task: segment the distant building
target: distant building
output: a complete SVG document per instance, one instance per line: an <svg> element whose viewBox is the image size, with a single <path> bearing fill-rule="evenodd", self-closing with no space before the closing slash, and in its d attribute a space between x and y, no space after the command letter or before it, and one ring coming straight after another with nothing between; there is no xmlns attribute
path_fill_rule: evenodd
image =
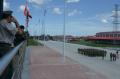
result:
<svg viewBox="0 0 120 79"><path fill-rule="evenodd" d="M103 44L113 44L120 45L120 31L115 31L117 32L100 32L95 34L97 35L93 36L89 36L85 38L85 40L90 41L92 41L96 43Z"/></svg>
<svg viewBox="0 0 120 79"><path fill-rule="evenodd" d="M56 35L58 36L53 36L53 40L58 41L63 41L64 36L62 35ZM73 38L74 37L70 35L66 35L66 39L65 37L66 41L67 41Z"/></svg>
<svg viewBox="0 0 120 79"><path fill-rule="evenodd" d="M71 35L66 35L65 39L67 43L68 42L73 41L80 40L80 37L76 37ZM63 41L64 36L62 35L56 35L58 36L53 36L53 40L56 41Z"/></svg>

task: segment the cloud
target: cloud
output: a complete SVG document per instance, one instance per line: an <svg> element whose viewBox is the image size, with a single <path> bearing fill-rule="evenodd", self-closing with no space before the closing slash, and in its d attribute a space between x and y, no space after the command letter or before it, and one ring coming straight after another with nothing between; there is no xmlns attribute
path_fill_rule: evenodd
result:
<svg viewBox="0 0 120 79"><path fill-rule="evenodd" d="M68 16L73 16L77 14L81 14L82 12L75 9L73 11L68 13Z"/></svg>
<svg viewBox="0 0 120 79"><path fill-rule="evenodd" d="M37 6L42 5L45 3L52 1L53 0L28 0L29 2L36 6L37 4Z"/></svg>
<svg viewBox="0 0 120 79"><path fill-rule="evenodd" d="M72 16L76 14L77 12L77 10L73 10L72 12L68 13L68 16Z"/></svg>
<svg viewBox="0 0 120 79"><path fill-rule="evenodd" d="M59 14L59 15L63 13L60 9L61 8L54 8L53 11L53 13L58 14Z"/></svg>
<svg viewBox="0 0 120 79"><path fill-rule="evenodd" d="M84 18L81 20L93 21L101 23L101 22L104 23L112 23L113 19L112 20L113 16L112 18L112 13L103 13L101 14L96 14L95 16L89 17L84 19Z"/></svg>
<svg viewBox="0 0 120 79"><path fill-rule="evenodd" d="M102 14L97 17L101 20L102 23L110 23L108 22L112 21L112 16L111 18L112 14L113 13L105 13L107 14Z"/></svg>
<svg viewBox="0 0 120 79"><path fill-rule="evenodd" d="M101 22L106 23L108 23L108 20L106 19L102 19Z"/></svg>
<svg viewBox="0 0 120 79"><path fill-rule="evenodd" d="M22 11L24 11L25 7L25 5L20 5L19 9ZM27 6L28 11L29 9L29 7Z"/></svg>
<svg viewBox="0 0 120 79"><path fill-rule="evenodd" d="M9 10L10 10L10 3L9 3L5 0L4 1L3 6L4 4L3 9L4 11Z"/></svg>
<svg viewBox="0 0 120 79"><path fill-rule="evenodd" d="M29 0L29 2L34 4L41 5L44 3L44 0Z"/></svg>
<svg viewBox="0 0 120 79"><path fill-rule="evenodd" d="M25 5L20 5L20 10L23 11L24 11L25 7Z"/></svg>
<svg viewBox="0 0 120 79"><path fill-rule="evenodd" d="M76 3L80 1L81 0L66 0L67 3Z"/></svg>

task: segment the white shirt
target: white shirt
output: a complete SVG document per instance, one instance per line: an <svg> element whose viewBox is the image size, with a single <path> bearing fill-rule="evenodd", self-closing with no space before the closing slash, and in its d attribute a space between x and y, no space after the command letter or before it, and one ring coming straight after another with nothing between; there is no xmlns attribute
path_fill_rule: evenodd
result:
<svg viewBox="0 0 120 79"><path fill-rule="evenodd" d="M0 43L5 43L12 44L14 40L16 32L17 32L17 29L14 27L12 23L9 23L4 19L0 21Z"/></svg>

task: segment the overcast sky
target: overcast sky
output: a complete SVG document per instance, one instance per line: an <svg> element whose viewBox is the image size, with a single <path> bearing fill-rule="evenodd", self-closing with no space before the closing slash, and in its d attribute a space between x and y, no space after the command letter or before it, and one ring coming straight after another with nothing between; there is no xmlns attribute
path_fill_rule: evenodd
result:
<svg viewBox="0 0 120 79"><path fill-rule="evenodd" d="M112 17L111 17L113 13L115 3L120 5L120 0L66 0L66 34L69 35L81 36L88 35L95 35L96 32L112 31L113 29L112 21ZM29 28L28 28L31 35L40 35L42 32L42 21L45 20L46 33L52 35L61 35L63 34L64 8L64 0L28 0L28 4L30 12L33 18L29 20ZM10 9L14 11L14 17L15 15L20 23L21 24L25 25L25 17L23 13L25 4L26 4L26 0L4 0L4 10L6 10ZM46 16L44 16L44 9L46 9Z"/></svg>

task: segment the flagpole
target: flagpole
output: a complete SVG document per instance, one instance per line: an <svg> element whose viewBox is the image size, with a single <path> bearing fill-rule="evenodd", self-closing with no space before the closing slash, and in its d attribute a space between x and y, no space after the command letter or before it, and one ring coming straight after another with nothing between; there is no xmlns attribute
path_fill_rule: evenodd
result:
<svg viewBox="0 0 120 79"><path fill-rule="evenodd" d="M39 38L40 41L40 35L41 35L40 31L41 33L40 27L41 29L40 24L40 18L39 20L39 24L38 22L39 29L39 33L40 33L38 38Z"/></svg>
<svg viewBox="0 0 120 79"><path fill-rule="evenodd" d="M45 30L45 8L44 10L44 18L43 22L44 34L44 46L45 44L45 33L46 35Z"/></svg>
<svg viewBox="0 0 120 79"><path fill-rule="evenodd" d="M26 30L28 33L28 22L29 18L28 17L28 13L26 13ZM26 10L28 7L28 1L26 0ZM28 11L27 10L27 12L28 12Z"/></svg>
<svg viewBox="0 0 120 79"><path fill-rule="evenodd" d="M46 9L44 7L44 17L43 24L44 36L44 45L45 45L46 33L46 27L45 23L46 17Z"/></svg>
<svg viewBox="0 0 120 79"><path fill-rule="evenodd" d="M65 57L65 53L66 41L66 1L64 0L64 19L63 32L63 62L64 64L66 60Z"/></svg>
<svg viewBox="0 0 120 79"><path fill-rule="evenodd" d="M29 19L28 12L28 0L26 0L26 7L25 5L26 9L26 13L27 11L26 16L26 31L27 35L26 36L28 42L28 36L29 38L28 33L29 35L28 30L28 25L29 27L28 23Z"/></svg>
<svg viewBox="0 0 120 79"><path fill-rule="evenodd" d="M26 30L28 33L28 21L29 19L27 14L26 19Z"/></svg>

